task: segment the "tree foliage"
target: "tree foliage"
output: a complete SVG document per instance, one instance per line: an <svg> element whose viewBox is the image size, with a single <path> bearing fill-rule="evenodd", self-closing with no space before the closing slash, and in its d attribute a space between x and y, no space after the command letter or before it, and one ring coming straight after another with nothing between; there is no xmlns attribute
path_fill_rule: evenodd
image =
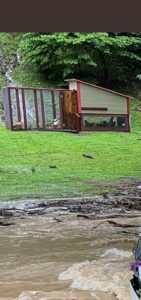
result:
<svg viewBox="0 0 141 300"><path fill-rule="evenodd" d="M50 80L57 82L63 82L63 79L73 77L86 80L107 86L124 84L130 81L134 81L140 73L141 59L141 33L111 32L42 32L32 33L33 32L23 34L20 44L20 51L22 58L22 64L31 66L38 72L43 74Z"/></svg>

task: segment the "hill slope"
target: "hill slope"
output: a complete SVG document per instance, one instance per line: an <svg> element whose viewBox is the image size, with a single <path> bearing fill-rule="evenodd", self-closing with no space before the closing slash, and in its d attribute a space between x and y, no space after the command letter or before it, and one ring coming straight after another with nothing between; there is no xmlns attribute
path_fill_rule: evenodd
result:
<svg viewBox="0 0 141 300"><path fill-rule="evenodd" d="M108 132L100 133L96 132L82 133L78 135L64 133L42 132L12 132L8 130L2 125L0 127L0 135L1 139L0 148L0 181L1 179L0 191L1 199L7 197L43 197L59 197L87 195L92 195L96 193L101 193L106 191L105 185L96 184L96 181L114 180L123 177L141 177L141 167L140 163L141 151L141 113L138 109L141 105L141 101L134 99L131 102L131 133L120 133ZM33 74L31 70L24 69L17 62L12 70L12 75L17 84L29 86L50 86L50 84L42 79L38 74ZM4 75L0 75L0 86L8 84ZM88 159L83 156L82 153L89 153L93 155L94 159ZM5 72L12 66L8 64L5 68ZM114 184L110 184L110 190L114 189ZM56 165L55 169L50 168L49 165ZM133 95L133 91L128 90L128 94ZM17 47L14 43L14 47L11 51Z"/></svg>

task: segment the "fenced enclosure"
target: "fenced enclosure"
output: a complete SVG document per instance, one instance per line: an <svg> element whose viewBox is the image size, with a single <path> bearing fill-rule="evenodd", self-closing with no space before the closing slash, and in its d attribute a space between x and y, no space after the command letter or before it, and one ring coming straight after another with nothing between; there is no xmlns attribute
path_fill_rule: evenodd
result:
<svg viewBox="0 0 141 300"><path fill-rule="evenodd" d="M5 119L6 127L12 129L12 130L17 129L25 129L23 130L32 129L59 129L63 128L61 112L62 111L61 106L61 92L64 90L58 89L52 89L34 88L12 87L3 88L3 94L5 115Z"/></svg>
<svg viewBox="0 0 141 300"><path fill-rule="evenodd" d="M3 90L3 96L5 116L5 121L6 127L12 130L30 130L34 129L43 130L79 130L79 121L77 117L77 92L63 89L32 88L22 87L4 87Z"/></svg>

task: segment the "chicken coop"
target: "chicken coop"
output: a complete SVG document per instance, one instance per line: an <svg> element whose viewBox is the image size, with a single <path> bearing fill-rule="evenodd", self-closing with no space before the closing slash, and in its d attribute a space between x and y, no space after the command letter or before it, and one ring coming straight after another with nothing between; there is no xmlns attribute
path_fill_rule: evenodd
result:
<svg viewBox="0 0 141 300"><path fill-rule="evenodd" d="M6 127L12 130L45 130L68 131L72 131L76 132L83 131L96 131L100 130L102 131L106 130L115 131L130 131L130 96L119 93L76 79L67 79L68 89L56 89L24 87L3 87L3 98L5 118L5 123Z"/></svg>
<svg viewBox="0 0 141 300"><path fill-rule="evenodd" d="M130 131L130 101L131 97L108 89L82 81L74 79L69 79L65 80L69 83L69 90L77 90L78 113L80 116L80 130L86 130L103 131L107 130L114 131Z"/></svg>

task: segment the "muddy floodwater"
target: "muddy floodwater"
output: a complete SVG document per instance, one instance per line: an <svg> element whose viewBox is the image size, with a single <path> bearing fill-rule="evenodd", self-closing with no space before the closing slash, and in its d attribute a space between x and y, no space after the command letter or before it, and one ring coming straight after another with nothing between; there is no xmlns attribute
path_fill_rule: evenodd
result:
<svg viewBox="0 0 141 300"><path fill-rule="evenodd" d="M0 248L0 300L41 300L45 299L52 300L66 299L71 300L130 300L129 287L129 280L131 276L130 266L133 258L132 249L140 234L141 215L140 210L131 208L129 204L137 202L135 200L127 201L128 197L123 195L122 199L117 197L96 197L88 200L67 202L59 201L50 206L48 203L42 200L38 201L28 200L16 201L4 203L1 207ZM137 201L141 200L139 195Z"/></svg>

